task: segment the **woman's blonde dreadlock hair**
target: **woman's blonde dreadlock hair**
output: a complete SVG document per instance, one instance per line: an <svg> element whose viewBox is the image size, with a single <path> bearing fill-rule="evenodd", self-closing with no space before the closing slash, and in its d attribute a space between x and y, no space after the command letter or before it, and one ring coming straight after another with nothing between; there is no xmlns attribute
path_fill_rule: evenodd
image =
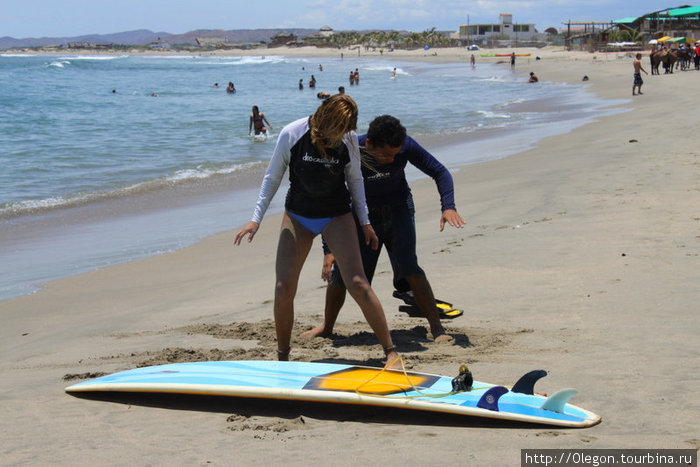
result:
<svg viewBox="0 0 700 467"><path fill-rule="evenodd" d="M358 107L355 101L347 95L343 94L335 94L329 98L325 99L310 119L311 137L311 141L318 150L322 157L327 158L326 149L339 146L342 142L342 138L347 132L356 130L357 126L358 111Z"/></svg>

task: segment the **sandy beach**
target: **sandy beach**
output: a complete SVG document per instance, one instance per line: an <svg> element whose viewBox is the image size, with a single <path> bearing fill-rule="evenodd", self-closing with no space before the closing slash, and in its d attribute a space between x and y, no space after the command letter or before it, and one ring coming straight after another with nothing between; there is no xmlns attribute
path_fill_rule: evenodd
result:
<svg viewBox="0 0 700 467"><path fill-rule="evenodd" d="M699 408L692 396L698 386L698 307L700 292L700 153L694 140L697 109L691 93L700 75L696 70L644 78L643 95L632 97L632 58L627 54L592 54L549 48L515 51L532 55L516 59L516 70L525 77L532 70L544 81L586 83L596 95L621 101L619 114L603 117L572 132L544 139L536 148L498 161L467 166L454 173L457 207L468 226L439 232L438 196L432 180L420 180L412 185L417 210L418 256L437 296L465 309L463 317L443 322L455 345L436 344L426 335L427 323L398 312L399 301L392 297L391 268L384 253L373 283L408 369L455 376L461 363L468 363L477 380L509 385L527 371L543 368L550 374L537 385L546 394L571 386L580 392L571 402L603 416L602 424L583 430L496 424L477 419L446 423L368 413L288 407L274 409L225 404L109 402L76 398L64 393L64 387L86 378L140 366L192 360L272 359L276 348L272 310L275 253L280 216L267 216L253 243L233 247L234 229L179 251L51 282L39 293L0 302L1 465L366 465L520 465L520 449L571 448L700 448ZM355 303L346 303L332 339L302 339L299 334L320 323L325 289L320 277L322 255L319 238L304 268L297 296L292 359L380 365L382 353ZM433 61L469 60L465 49L385 53L398 59ZM338 50L286 49L268 50L269 55L325 56ZM508 59L478 56L477 64Z"/></svg>

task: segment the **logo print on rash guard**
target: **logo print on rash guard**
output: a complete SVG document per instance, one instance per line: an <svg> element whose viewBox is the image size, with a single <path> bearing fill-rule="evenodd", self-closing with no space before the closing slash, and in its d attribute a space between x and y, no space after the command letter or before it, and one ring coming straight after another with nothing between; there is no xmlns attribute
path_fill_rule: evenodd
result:
<svg viewBox="0 0 700 467"><path fill-rule="evenodd" d="M324 165L329 168L331 165L336 165L340 163L339 159L334 157L330 159L326 159L319 157L313 157L306 153L302 158L303 161L308 162L319 163Z"/></svg>

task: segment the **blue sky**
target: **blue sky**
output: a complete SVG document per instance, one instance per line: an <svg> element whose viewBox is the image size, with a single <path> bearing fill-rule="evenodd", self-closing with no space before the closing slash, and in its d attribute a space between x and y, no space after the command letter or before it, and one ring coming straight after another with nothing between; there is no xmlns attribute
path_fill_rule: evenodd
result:
<svg viewBox="0 0 700 467"><path fill-rule="evenodd" d="M515 23L534 23L539 31L552 27L561 28L564 21L606 21L682 5L682 3L660 3L656 1L559 0L262 0L15 0L0 0L0 35L17 38L40 37L67 37L96 33L105 34L140 29L177 34L196 29L217 29L302 28L318 28L327 25L337 30L388 29L422 31L434 27L440 30L457 30L460 24L483 23L497 22L499 13L511 13Z"/></svg>

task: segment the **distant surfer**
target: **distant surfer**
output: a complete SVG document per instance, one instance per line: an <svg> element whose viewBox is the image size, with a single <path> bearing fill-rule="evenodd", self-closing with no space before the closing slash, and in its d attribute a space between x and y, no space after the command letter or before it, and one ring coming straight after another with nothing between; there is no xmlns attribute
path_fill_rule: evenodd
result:
<svg viewBox="0 0 700 467"><path fill-rule="evenodd" d="M360 245L365 275L371 281L374 275L382 244L386 247L394 272L394 286L400 292L412 291L416 301L430 325L432 335L436 342L450 342L454 339L445 333L441 323L432 289L424 272L417 262L413 199L405 175L405 167L409 162L435 180L441 200L440 232L447 224L460 229L466 224L455 208L453 179L449 171L433 156L408 135L398 119L387 114L374 119L370 124L367 134L359 137L364 183L371 224L375 227L379 242L379 249L371 249L365 244ZM302 334L308 337L329 336L345 299L345 286L339 270L334 264L333 249L324 248L323 278L328 281L323 325Z"/></svg>
<svg viewBox="0 0 700 467"><path fill-rule="evenodd" d="M286 125L280 132L271 161L266 171L251 221L238 232L233 245L239 245L245 237L251 242L259 228L266 211L288 169L290 181L283 214L276 258L276 276L273 306L277 340L277 360L288 361L294 320L294 301L301 271L316 236L322 233L334 253L339 269L351 295L356 301L383 348L388 367L401 368L400 357L392 340L382 306L363 271L355 222L351 213L353 209L360 220L364 243L378 248L378 239L370 223L365 197L356 129L358 114L357 103L347 95L336 94L324 100L313 115L296 120Z"/></svg>
<svg viewBox="0 0 700 467"><path fill-rule="evenodd" d="M252 106L252 114L250 115L249 126L249 135L254 128L254 134L257 135L263 134L264 136L267 132L267 129L264 124L265 122L272 129L271 125L262 112L259 112L258 106Z"/></svg>

